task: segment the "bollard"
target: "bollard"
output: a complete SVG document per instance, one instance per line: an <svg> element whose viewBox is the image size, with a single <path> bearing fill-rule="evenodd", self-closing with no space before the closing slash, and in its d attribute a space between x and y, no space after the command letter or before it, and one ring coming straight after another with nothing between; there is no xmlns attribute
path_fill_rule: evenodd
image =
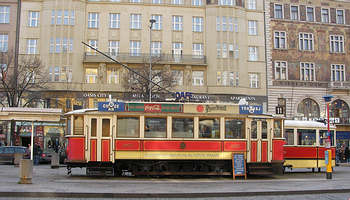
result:
<svg viewBox="0 0 350 200"><path fill-rule="evenodd" d="M20 163L20 160L23 158L23 154L21 153L15 153L14 156L14 162L13 160L14 167L19 167Z"/></svg>
<svg viewBox="0 0 350 200"><path fill-rule="evenodd" d="M20 179L18 183L21 184L32 184L33 165L33 161L29 159L21 159L20 162Z"/></svg>
<svg viewBox="0 0 350 200"><path fill-rule="evenodd" d="M325 156L326 172L326 179L332 179L332 151L330 150L326 150L325 152Z"/></svg>
<svg viewBox="0 0 350 200"><path fill-rule="evenodd" d="M59 157L58 153L54 152L55 153L52 153L51 162L51 166L52 170L54 168L59 168Z"/></svg>

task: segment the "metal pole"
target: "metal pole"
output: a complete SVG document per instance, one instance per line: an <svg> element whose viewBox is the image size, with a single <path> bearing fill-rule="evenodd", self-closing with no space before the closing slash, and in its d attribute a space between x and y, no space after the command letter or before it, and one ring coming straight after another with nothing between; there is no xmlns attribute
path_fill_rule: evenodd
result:
<svg viewBox="0 0 350 200"><path fill-rule="evenodd" d="M151 83L152 79L152 45L151 47L152 43L152 27L154 22L155 24L156 20L154 19L150 19L150 41L149 46L150 44L149 54L150 52L149 59L149 81L150 79L149 86L149 102L153 101L152 100L152 81Z"/></svg>
<svg viewBox="0 0 350 200"><path fill-rule="evenodd" d="M34 121L32 121L32 125L31 138L31 147L30 151L31 151L30 159L33 160L33 153L34 139Z"/></svg>

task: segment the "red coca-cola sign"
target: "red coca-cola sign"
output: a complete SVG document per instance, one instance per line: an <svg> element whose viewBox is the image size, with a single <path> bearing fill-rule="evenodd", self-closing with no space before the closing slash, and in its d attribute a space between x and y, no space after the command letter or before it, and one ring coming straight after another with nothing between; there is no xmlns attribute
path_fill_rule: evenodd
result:
<svg viewBox="0 0 350 200"><path fill-rule="evenodd" d="M144 111L147 112L151 112L155 113L153 112L157 113L159 112L160 114L161 110L161 104L144 104Z"/></svg>

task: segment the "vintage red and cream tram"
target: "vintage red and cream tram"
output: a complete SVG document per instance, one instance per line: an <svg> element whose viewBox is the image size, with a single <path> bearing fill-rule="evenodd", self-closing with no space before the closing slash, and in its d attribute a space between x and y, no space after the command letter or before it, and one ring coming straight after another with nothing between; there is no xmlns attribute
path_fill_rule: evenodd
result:
<svg viewBox="0 0 350 200"><path fill-rule="evenodd" d="M78 110L67 113L67 136L68 142L66 163L69 170L74 167L86 167L87 175L101 174L128 175L165 175L169 174L184 175L232 175L232 152L241 152L245 155L248 173L272 173L283 169L283 147L284 143L283 132L283 119L268 115L261 114L262 107L256 106L246 106L217 104L173 103L135 103L113 102L99 102L99 108Z"/></svg>
<svg viewBox="0 0 350 200"><path fill-rule="evenodd" d="M328 131L327 124L321 122L313 121L287 120L285 120L284 129L284 135L286 139L286 144L284 147L284 157L285 161L284 166L292 168L311 168L313 172L316 167L319 172L322 167L326 167L325 162L325 151L327 150L326 145L327 133ZM336 136L336 131L335 126L330 126L330 148L332 152L332 166L335 166Z"/></svg>

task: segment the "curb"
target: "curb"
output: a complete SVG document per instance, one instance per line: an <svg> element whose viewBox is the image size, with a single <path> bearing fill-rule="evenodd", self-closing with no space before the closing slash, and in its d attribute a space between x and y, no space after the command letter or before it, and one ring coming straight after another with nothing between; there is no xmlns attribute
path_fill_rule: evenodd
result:
<svg viewBox="0 0 350 200"><path fill-rule="evenodd" d="M316 194L339 193L350 193L350 189L330 189L328 190L309 190L273 191L249 192L234 192L212 193L71 193L49 192L0 192L0 197L29 197L34 198L38 197L43 198L57 197L66 198L195 198L226 197L263 196L288 195L297 195Z"/></svg>

